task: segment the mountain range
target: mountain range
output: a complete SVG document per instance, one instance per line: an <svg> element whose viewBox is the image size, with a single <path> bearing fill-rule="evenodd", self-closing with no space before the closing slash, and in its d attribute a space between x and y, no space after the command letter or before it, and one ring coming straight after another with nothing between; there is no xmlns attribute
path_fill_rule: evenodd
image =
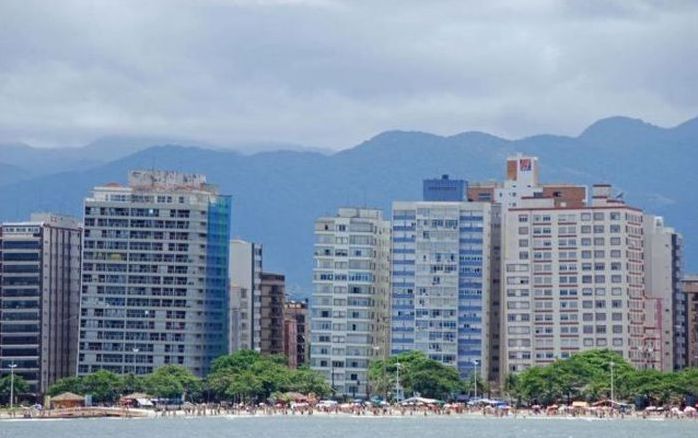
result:
<svg viewBox="0 0 698 438"><path fill-rule="evenodd" d="M420 132L390 131L382 133L352 148L333 153L303 149L246 153L212 147L198 142L188 141L189 146L174 144L166 139L117 137L102 139L82 148L41 149L21 144L0 145L0 220L24 220L34 211L53 211L81 216L82 201L93 186L115 181L124 182L130 169L155 168L203 173L225 193L233 197L232 236L263 243L265 270L286 273L289 291L300 298L310 296L312 278L313 220L320 215L333 215L339 206L370 206L382 208L388 218L392 200L420 200L422 179L446 174L471 181L500 180L504 178L506 157L517 152L536 155L540 158L542 182L612 183L630 204L659 215L684 236L686 271L698 272L698 190L698 117L672 128L662 128L637 119L613 117L596 121L577 137L541 135L511 140L480 132L466 132L451 136L441 136Z"/></svg>

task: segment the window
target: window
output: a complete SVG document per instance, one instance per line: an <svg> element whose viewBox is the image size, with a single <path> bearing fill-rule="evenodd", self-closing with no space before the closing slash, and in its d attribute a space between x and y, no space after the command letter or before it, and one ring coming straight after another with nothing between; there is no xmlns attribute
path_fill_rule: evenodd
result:
<svg viewBox="0 0 698 438"><path fill-rule="evenodd" d="M602 212L595 212L593 215L594 220L604 220L604 213Z"/></svg>

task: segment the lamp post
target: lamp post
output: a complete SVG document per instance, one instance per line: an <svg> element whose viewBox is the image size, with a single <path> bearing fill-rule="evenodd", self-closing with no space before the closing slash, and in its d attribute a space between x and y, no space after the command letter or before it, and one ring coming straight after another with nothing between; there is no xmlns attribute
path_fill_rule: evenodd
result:
<svg viewBox="0 0 698 438"><path fill-rule="evenodd" d="M615 364L612 360L610 363L611 384L611 401L613 405L614 399L614 366Z"/></svg>
<svg viewBox="0 0 698 438"><path fill-rule="evenodd" d="M476 400L478 396L477 389L478 367L479 361L475 359L476 360L471 360L474 365L474 398L476 398Z"/></svg>
<svg viewBox="0 0 698 438"><path fill-rule="evenodd" d="M8 366L10 368L11 378L10 399L10 410L11 414L13 412L14 394L14 370L17 366L14 362Z"/></svg>
<svg viewBox="0 0 698 438"><path fill-rule="evenodd" d="M396 395L396 401L401 402L403 397L402 392L402 388L400 384L400 378L399 374L401 366L401 365L398 361L396 364L396 383L395 387Z"/></svg>

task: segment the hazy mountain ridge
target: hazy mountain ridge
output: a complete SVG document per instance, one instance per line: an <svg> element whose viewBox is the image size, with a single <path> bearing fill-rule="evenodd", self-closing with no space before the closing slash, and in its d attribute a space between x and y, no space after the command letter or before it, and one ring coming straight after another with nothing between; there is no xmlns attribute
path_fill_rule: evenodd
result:
<svg viewBox="0 0 698 438"><path fill-rule="evenodd" d="M46 175L0 186L0 218L7 220L24 219L34 210L54 210L80 215L83 200L92 186L112 181L125 181L127 171L136 168L159 168L203 173L225 193L233 196L233 235L265 244L265 269L286 272L290 287L299 286L307 295L310 291L312 264L313 221L319 215L335 213L337 207L347 205L365 205L383 208L388 216L391 201L417 199L421 197L421 179L446 173L473 181L503 179L506 155L518 152L539 155L541 162L541 179L545 182L557 181L589 184L608 181L624 192L627 202L661 216L685 236L687 270L698 271L698 224L694 219L698 196L692 188L698 184L695 168L698 158L698 118L672 128L661 128L633 119L614 117L596 122L577 137L539 135L516 140L505 139L481 132L467 132L446 137L420 132L392 131L379 134L355 147L329 155L315 152L276 151L246 155L234 151L170 145L151 147L106 163L87 168ZM0 163L5 161L0 148Z"/></svg>

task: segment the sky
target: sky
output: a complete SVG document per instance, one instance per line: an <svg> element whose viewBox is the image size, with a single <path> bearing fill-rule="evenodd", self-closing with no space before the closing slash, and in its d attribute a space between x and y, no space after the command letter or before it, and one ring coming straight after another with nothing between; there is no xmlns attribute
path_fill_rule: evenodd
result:
<svg viewBox="0 0 698 438"><path fill-rule="evenodd" d="M190 139L217 145L263 142L281 142L335 150L350 147L387 129L418 130L447 135L478 129L512 139L542 133L576 135L597 119L614 115L635 117L662 126L673 126L698 115L698 1L623 0L431 1L249 0L135 0L89 1L1 0L0 5L0 142L24 142L41 147L78 146L107 135L156 136Z"/></svg>

